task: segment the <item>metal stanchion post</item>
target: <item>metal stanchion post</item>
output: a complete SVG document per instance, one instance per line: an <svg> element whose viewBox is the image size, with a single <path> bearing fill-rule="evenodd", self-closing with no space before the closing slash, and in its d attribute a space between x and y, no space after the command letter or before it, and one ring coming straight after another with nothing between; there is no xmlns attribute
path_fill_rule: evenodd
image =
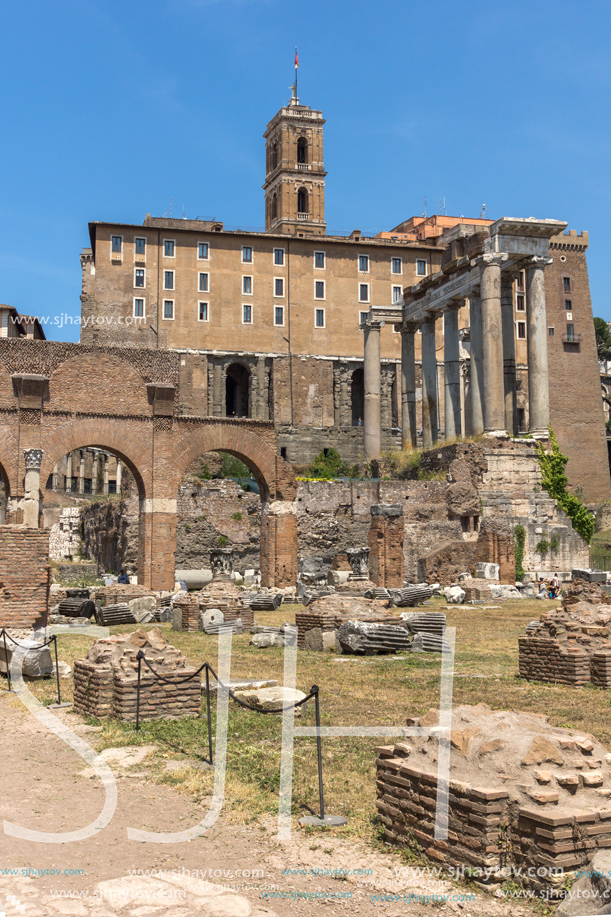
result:
<svg viewBox="0 0 611 917"><path fill-rule="evenodd" d="M320 730L320 721L319 688L317 685L313 685L310 692L314 694L315 708L317 752L319 795L320 816L307 816L299 819L300 826L339 826L347 824L347 820L344 817L332 815L325 815L322 764L322 748Z"/></svg>
<svg viewBox="0 0 611 917"><path fill-rule="evenodd" d="M60 677L58 665L57 635L53 635L51 639L53 640L54 644L55 666L56 672L57 694L57 703L48 706L53 709L71 707L72 703L66 702L62 703L61 699L60 684Z"/></svg>
<svg viewBox="0 0 611 917"><path fill-rule="evenodd" d="M12 691L12 686L10 668L10 664L8 656L6 638L6 632L4 628L2 632L4 647L4 652L6 668L7 678L7 683L8 691Z"/></svg>
<svg viewBox="0 0 611 917"><path fill-rule="evenodd" d="M137 683L137 695L136 718L136 730L139 730L140 697L141 683L141 667L143 655L142 650L140 650L137 655L138 662Z"/></svg>
<svg viewBox="0 0 611 917"><path fill-rule="evenodd" d="M212 738L211 715L210 688L209 677L209 671L208 664L206 664L206 695L207 717L208 738L209 752L209 763L212 767L213 761Z"/></svg>

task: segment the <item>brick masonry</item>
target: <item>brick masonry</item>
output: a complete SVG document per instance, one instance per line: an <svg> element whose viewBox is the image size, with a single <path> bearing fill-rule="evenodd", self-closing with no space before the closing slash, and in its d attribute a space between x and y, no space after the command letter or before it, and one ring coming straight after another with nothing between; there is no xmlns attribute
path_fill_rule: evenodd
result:
<svg viewBox="0 0 611 917"><path fill-rule="evenodd" d="M9 630L29 630L46 626L49 606L50 568L48 560L49 546L49 533L45 531L25 528L21 526L7 525L0 527L0 628L5 627Z"/></svg>

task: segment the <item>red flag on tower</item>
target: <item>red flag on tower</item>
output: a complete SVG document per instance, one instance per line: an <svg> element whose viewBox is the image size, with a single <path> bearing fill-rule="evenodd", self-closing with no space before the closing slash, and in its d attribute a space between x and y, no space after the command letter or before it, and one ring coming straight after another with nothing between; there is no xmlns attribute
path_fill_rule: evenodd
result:
<svg viewBox="0 0 611 917"><path fill-rule="evenodd" d="M299 61L298 57L297 48L295 50L295 69L297 69L299 65Z"/></svg>

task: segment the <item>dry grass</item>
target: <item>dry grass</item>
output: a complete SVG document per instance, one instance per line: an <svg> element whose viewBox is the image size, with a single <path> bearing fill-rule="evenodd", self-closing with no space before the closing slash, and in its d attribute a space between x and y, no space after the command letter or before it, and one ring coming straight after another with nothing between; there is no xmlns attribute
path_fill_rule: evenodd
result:
<svg viewBox="0 0 611 917"><path fill-rule="evenodd" d="M518 678L517 639L529 621L557 603L533 600L504 602L500 610L464 609L459 606L448 612L448 625L457 626L454 705L485 702L494 708L530 711L549 715L553 724L589 732L611 747L611 692L591 686L580 689L526 682ZM438 703L440 657L420 654L392 659L385 657L354 657L298 652L297 688L307 691L314 682L321 687L321 709L323 725L403 725L407 716L419 715ZM259 715L231 705L225 813L244 822L277 813L281 730L281 717ZM146 724L138 734L133 727L112 721L105 724L99 747L157 742L160 750L154 768L155 778L205 802L212 789L212 772L190 766L207 751L206 723L205 719ZM375 823L375 745L391 741L368 739L327 739L323 741L325 793L328 811L348 817L348 833L374 838L378 832ZM231 678L276 678L282 684L283 651L280 647L260 650L250 646L248 634L233 638ZM296 739L292 806L296 815L316 808L318 797L315 746L314 739ZM207 659L216 668L217 638L201 634L174 633L164 624L168 637L194 664ZM60 637L60 657L71 665L92 643L86 636ZM259 614L259 623L277 624L294 620L295 607L285 606L277 611ZM42 701L54 700L54 685L50 681L32 686ZM168 759L184 760L184 769L167 771ZM313 709L309 709L299 724L313 725ZM62 680L62 691L70 699L71 680ZM126 626L113 629L117 633L134 629Z"/></svg>

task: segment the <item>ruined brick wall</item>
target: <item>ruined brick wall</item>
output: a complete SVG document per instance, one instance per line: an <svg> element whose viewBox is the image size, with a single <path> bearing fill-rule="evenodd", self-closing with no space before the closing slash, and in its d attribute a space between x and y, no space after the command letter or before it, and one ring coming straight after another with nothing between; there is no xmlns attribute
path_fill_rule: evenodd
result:
<svg viewBox="0 0 611 917"><path fill-rule="evenodd" d="M0 526L0 628L5 627L9 630L28 630L46 625L49 605L50 569L48 557L49 549L49 533L43 530L29 529L19 526Z"/></svg>
<svg viewBox="0 0 611 917"><path fill-rule="evenodd" d="M117 573L123 567L133 572L137 571L139 527L139 510L137 496L127 500L114 501L97 501L81 509L81 516L83 531L83 550L85 555L96 561L100 572Z"/></svg>
<svg viewBox="0 0 611 917"><path fill-rule="evenodd" d="M478 540L475 544L473 559L475 564L479 562L499 564L499 580L503 583L510 583L515 582L516 572L515 549L515 542L512 533L501 526L497 527L492 519L484 519L481 525Z"/></svg>
<svg viewBox="0 0 611 917"><path fill-rule="evenodd" d="M404 561L403 552L404 528L403 507L401 503L392 505L374 505L371 510L371 521L368 542L370 548L369 563L370 580L377 585L387 588L401 588L404 580Z"/></svg>
<svg viewBox="0 0 611 917"><path fill-rule="evenodd" d="M74 711L82 715L101 717L111 716L121 720L134 722L136 718L137 694L137 679L122 677L114 673L110 665L97 665L83 659L74 661ZM178 685L164 684L150 676L143 665L140 694L140 718L144 720L175 719L199 715L201 706L201 687L199 677ZM180 677L185 678L194 673L194 668L180 669Z"/></svg>
<svg viewBox="0 0 611 917"><path fill-rule="evenodd" d="M532 680L566 684L574 687L583 685L590 680L590 655L578 646L568 650L552 639L537 637L522 636L518 638L519 650L519 674L527 680Z"/></svg>

